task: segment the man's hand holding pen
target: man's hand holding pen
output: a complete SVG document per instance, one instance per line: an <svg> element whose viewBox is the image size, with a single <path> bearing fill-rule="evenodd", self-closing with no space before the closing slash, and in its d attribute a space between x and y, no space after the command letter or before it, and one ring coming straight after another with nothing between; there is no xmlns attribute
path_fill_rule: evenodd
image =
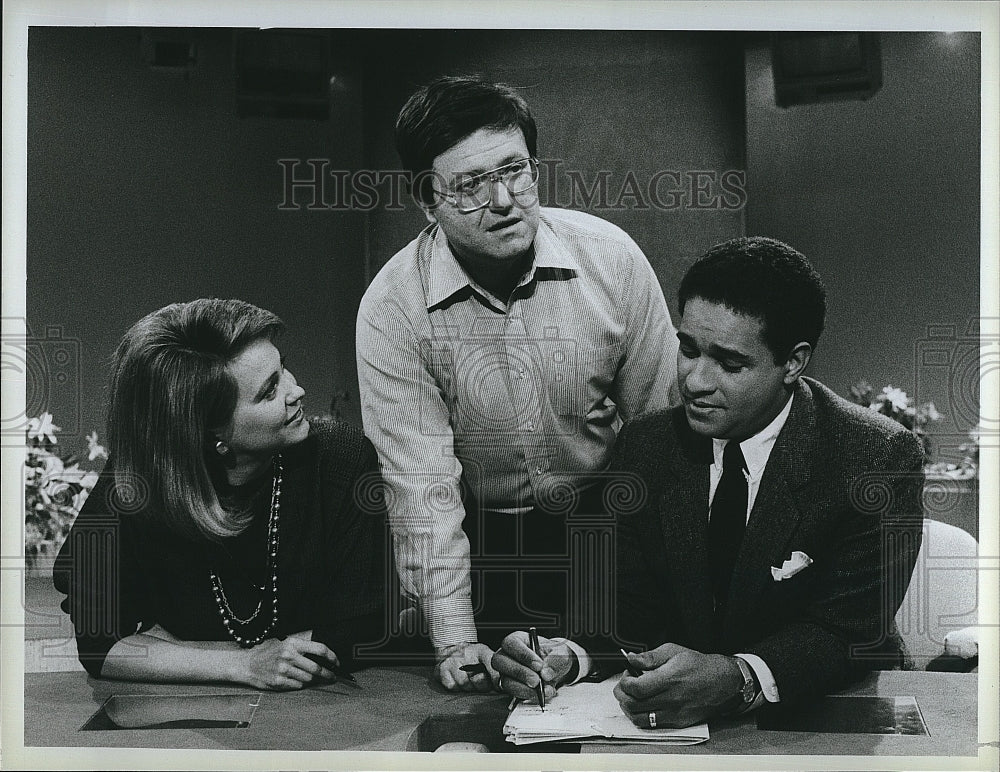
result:
<svg viewBox="0 0 1000 772"><path fill-rule="evenodd" d="M538 700L537 688L541 683L546 702L555 696L557 688L571 679L579 667L576 655L563 639L538 637L539 655L533 651L528 632L518 631L510 634L505 638L500 649L493 655L492 666L501 675L500 686L503 691L517 698L533 702Z"/></svg>

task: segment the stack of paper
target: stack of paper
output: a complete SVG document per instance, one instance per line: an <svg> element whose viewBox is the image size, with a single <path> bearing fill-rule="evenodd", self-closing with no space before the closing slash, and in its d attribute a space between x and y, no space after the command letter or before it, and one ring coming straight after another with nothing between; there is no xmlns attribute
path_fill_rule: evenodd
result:
<svg viewBox="0 0 1000 772"><path fill-rule="evenodd" d="M704 723L682 729L641 729L636 727L623 712L613 692L618 679L613 677L599 683L579 683L562 688L543 710L536 704L521 703L511 713L504 725L504 733L507 741L518 745L566 740L585 741L589 738L601 742L611 741L683 745L702 743L709 739L708 725Z"/></svg>

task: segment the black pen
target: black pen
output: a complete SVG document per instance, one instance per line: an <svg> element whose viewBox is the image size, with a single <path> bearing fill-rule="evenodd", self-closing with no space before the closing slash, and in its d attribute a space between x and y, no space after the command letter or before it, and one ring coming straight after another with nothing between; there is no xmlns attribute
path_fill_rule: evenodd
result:
<svg viewBox="0 0 1000 772"><path fill-rule="evenodd" d="M330 668L338 680L342 680L360 688L360 687L355 678L351 673L345 671L338 667Z"/></svg>
<svg viewBox="0 0 1000 772"><path fill-rule="evenodd" d="M466 673L470 676L478 674L487 675L489 671L485 665L481 663L474 663L461 666L460 670Z"/></svg>
<svg viewBox="0 0 1000 772"><path fill-rule="evenodd" d="M627 653L622 647L620 650L625 662L625 665L629 674L633 677L639 677L642 675L642 671L635 667L628 658Z"/></svg>
<svg viewBox="0 0 1000 772"><path fill-rule="evenodd" d="M537 631L534 626L529 629L529 638L532 649L539 658L542 658L540 647L539 645ZM539 673L539 682L536 688L540 709L544 711L545 705L544 686Z"/></svg>
<svg viewBox="0 0 1000 772"><path fill-rule="evenodd" d="M338 681L344 681L357 688L361 688L352 674L343 669L338 665L333 664L333 662L322 656L310 653L305 653L306 658L311 660L331 671Z"/></svg>

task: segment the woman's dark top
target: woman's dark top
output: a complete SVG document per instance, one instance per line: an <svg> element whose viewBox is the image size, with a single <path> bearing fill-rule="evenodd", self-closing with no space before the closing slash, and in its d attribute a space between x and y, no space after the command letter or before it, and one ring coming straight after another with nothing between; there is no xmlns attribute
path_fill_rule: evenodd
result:
<svg viewBox="0 0 1000 772"><path fill-rule="evenodd" d="M230 641L212 591L210 570L220 578L231 609L244 620L251 615L262 594L253 585L267 587L260 613L248 635L257 635L271 618L270 578L266 573L267 530L272 486L271 466L259 477L242 486L217 486L223 504L252 506L254 523L238 536L215 543L205 539L196 542L170 531L142 500L149 491L141 482L131 488L139 500L117 496L111 460L83 507L55 563L54 584L67 597L61 604L74 623L80 661L92 676L99 676L109 650L119 640L157 624L179 639ZM277 560L279 620L269 637L280 637L305 630L334 650L345 668L357 667L359 644L382 642L386 629L386 592L394 586L392 561L387 554L386 519L376 453L361 431L344 423L314 422L306 440L282 452L283 471Z"/></svg>

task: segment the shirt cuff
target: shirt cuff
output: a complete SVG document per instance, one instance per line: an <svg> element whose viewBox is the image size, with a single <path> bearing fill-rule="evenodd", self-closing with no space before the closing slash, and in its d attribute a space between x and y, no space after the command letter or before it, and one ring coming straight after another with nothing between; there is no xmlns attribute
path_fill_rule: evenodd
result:
<svg viewBox="0 0 1000 772"><path fill-rule="evenodd" d="M435 648L439 649L464 643L477 643L478 639L470 598L458 597L438 600L428 607L426 611L432 641Z"/></svg>
<svg viewBox="0 0 1000 772"><path fill-rule="evenodd" d="M580 645L568 639L556 639L563 641L577 657L578 665L578 671L576 676L570 683L576 683L589 675L591 667L591 659L587 651Z"/></svg>
<svg viewBox="0 0 1000 772"><path fill-rule="evenodd" d="M738 653L735 656L740 658L750 666L756 676L761 688L761 693L763 697L767 702L776 703L780 702L780 698L777 686L773 675L766 663L758 656L746 653Z"/></svg>

